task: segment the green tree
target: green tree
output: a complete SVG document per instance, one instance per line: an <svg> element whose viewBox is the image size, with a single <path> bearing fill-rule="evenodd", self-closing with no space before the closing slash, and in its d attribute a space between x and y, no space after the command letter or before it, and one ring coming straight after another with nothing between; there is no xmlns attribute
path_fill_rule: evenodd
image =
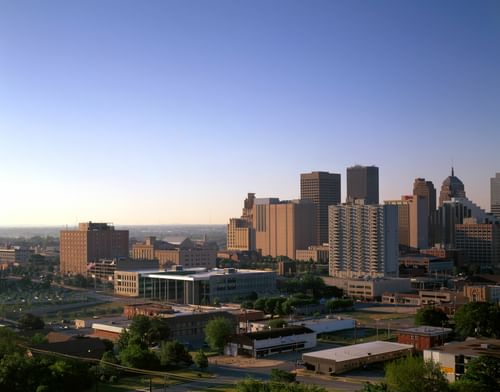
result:
<svg viewBox="0 0 500 392"><path fill-rule="evenodd" d="M389 392L445 392L449 390L447 381L438 364L431 361L423 361L421 357L408 356L388 364L385 369L386 380Z"/></svg>
<svg viewBox="0 0 500 392"><path fill-rule="evenodd" d="M387 384L383 383L377 383L373 384L368 382L363 385L363 390L362 388L361 392L388 392L388 389Z"/></svg>
<svg viewBox="0 0 500 392"><path fill-rule="evenodd" d="M456 333L463 337L473 336L496 337L500 337L500 311L497 305L484 302L472 302L459 307L454 316L455 326Z"/></svg>
<svg viewBox="0 0 500 392"><path fill-rule="evenodd" d="M205 328L205 339L211 349L215 350L220 353L222 353L227 342L229 337L234 333L234 329L232 323L227 319L222 317L218 317L213 319L208 322Z"/></svg>
<svg viewBox="0 0 500 392"><path fill-rule="evenodd" d="M112 365L115 365L119 363L119 362L115 355L114 355L113 351L106 351L103 355L99 364L99 369L101 373L107 376L117 375L121 372L117 368Z"/></svg>
<svg viewBox="0 0 500 392"><path fill-rule="evenodd" d="M168 341L162 343L159 354L160 360L161 365L165 367L176 368L187 366L191 365L193 362L192 358L188 351L184 345L177 341Z"/></svg>
<svg viewBox="0 0 500 392"><path fill-rule="evenodd" d="M263 297L259 298L254 302L254 309L258 310L265 311L266 305L266 298L261 298Z"/></svg>
<svg viewBox="0 0 500 392"><path fill-rule="evenodd" d="M18 323L20 328L26 330L32 330L43 329L45 325L42 319L41 318L30 313L25 313L19 318Z"/></svg>
<svg viewBox="0 0 500 392"><path fill-rule="evenodd" d="M454 384L454 390L459 391L466 391L468 390L476 392L483 392L496 391L500 390L500 359L483 356L472 359L467 365L465 374Z"/></svg>
<svg viewBox="0 0 500 392"><path fill-rule="evenodd" d="M194 358L194 362L198 368L203 369L207 368L209 364L208 358L207 357L203 351L203 350L200 349L195 355Z"/></svg>
<svg viewBox="0 0 500 392"><path fill-rule="evenodd" d="M136 342L130 344L124 349L120 351L118 357L122 365L129 367L135 368L146 369L155 369L159 367L159 360L157 356L148 349Z"/></svg>
<svg viewBox="0 0 500 392"><path fill-rule="evenodd" d="M254 302L251 300L246 300L241 303L241 308L244 309L253 309L254 307Z"/></svg>
<svg viewBox="0 0 500 392"><path fill-rule="evenodd" d="M282 319L273 319L269 321L269 324L268 324L271 329L280 328L287 326L287 322Z"/></svg>
<svg viewBox="0 0 500 392"><path fill-rule="evenodd" d="M416 314L415 319L415 324L419 326L430 326L439 327L443 326L448 325L448 317L445 312L440 309L429 307L425 307L419 309Z"/></svg>

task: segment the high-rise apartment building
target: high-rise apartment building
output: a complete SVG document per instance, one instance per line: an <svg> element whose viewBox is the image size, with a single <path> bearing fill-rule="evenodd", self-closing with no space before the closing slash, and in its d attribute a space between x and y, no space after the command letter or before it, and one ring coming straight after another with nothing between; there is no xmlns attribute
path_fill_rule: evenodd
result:
<svg viewBox="0 0 500 392"><path fill-rule="evenodd" d="M443 181L440 193L439 200L439 207L441 207L445 201L449 201L453 198L466 198L466 196L463 182L459 178L454 175L454 169L452 166L451 172L451 176L449 176Z"/></svg>
<svg viewBox="0 0 500 392"><path fill-rule="evenodd" d="M495 215L496 217L500 218L500 173L496 173L495 177L491 178L490 181L490 198L491 210L490 208L491 213Z"/></svg>
<svg viewBox="0 0 500 392"><path fill-rule="evenodd" d="M347 201L351 202L362 199L367 204L379 204L379 168L375 166L363 166L357 165L347 169Z"/></svg>
<svg viewBox="0 0 500 392"><path fill-rule="evenodd" d="M60 271L64 274L87 274L87 263L96 262L102 259L114 259L127 258L129 254L129 230L115 230L113 226L106 223L101 223L88 222L79 224L78 230L62 230L60 233Z"/></svg>
<svg viewBox="0 0 500 392"><path fill-rule="evenodd" d="M429 216L436 209L436 190L432 182L433 181L426 181L425 178L416 178L414 182L413 189L413 195L421 196L427 198L427 208Z"/></svg>
<svg viewBox="0 0 500 392"><path fill-rule="evenodd" d="M255 199L253 214L253 227L255 231L255 239L256 249L264 256L269 256L273 257L284 256L295 259L297 249L306 249L311 245L317 244L316 215L316 205L309 200L280 201L276 198L259 199Z"/></svg>
<svg viewBox="0 0 500 392"><path fill-rule="evenodd" d="M341 178L340 174L319 171L309 173L301 174L301 180L300 184L301 194L301 199L305 199L313 201L316 205L317 209L317 236L319 245L328 242L328 206L340 203L341 193Z"/></svg>
<svg viewBox="0 0 500 392"><path fill-rule="evenodd" d="M369 205L358 203L348 203L348 204L329 206L329 243L330 253L329 257L330 275L336 277L348 278L364 276L376 277L393 276L398 276L398 217L397 206L391 205Z"/></svg>
<svg viewBox="0 0 500 392"><path fill-rule="evenodd" d="M412 196L402 196L400 200L391 200L383 202L387 205L395 205L398 209L398 222L399 244L410 248L423 249L428 248L428 221L429 221L427 209L428 201L426 197L422 196L410 195Z"/></svg>
<svg viewBox="0 0 500 392"><path fill-rule="evenodd" d="M247 197L245 200L241 218L231 218L227 227L227 250L246 251L250 251L255 250L255 246L254 231L252 226L253 222L253 208L255 200L255 193L248 193Z"/></svg>

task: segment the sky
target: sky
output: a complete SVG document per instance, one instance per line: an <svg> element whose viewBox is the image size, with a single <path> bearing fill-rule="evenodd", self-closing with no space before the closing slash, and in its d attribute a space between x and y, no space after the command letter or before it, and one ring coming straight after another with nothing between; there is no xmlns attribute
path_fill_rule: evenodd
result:
<svg viewBox="0 0 500 392"><path fill-rule="evenodd" d="M117 0L46 1L4 0L0 2L0 225L72 225L80 221L105 221L117 224L226 223L229 217L240 216L246 194L254 191L258 197L299 198L301 173L319 170L342 173L342 200L345 196L345 169L355 164L376 165L380 168L380 199L395 199L410 193L416 176L432 180L438 190L453 165L470 199L489 211L489 179L500 170L500 1L283 0L143 1Z"/></svg>

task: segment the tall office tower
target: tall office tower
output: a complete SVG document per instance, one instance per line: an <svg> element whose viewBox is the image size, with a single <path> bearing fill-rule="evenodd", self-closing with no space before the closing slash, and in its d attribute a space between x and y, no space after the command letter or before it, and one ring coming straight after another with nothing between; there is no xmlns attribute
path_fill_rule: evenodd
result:
<svg viewBox="0 0 500 392"><path fill-rule="evenodd" d="M451 172L451 176L449 176L443 181L440 193L439 200L439 207L441 207L445 201L449 201L453 198L465 198L466 196L463 182L459 178L454 175L454 169L452 166Z"/></svg>
<svg viewBox="0 0 500 392"><path fill-rule="evenodd" d="M227 227L227 250L246 251L255 250L254 232L252 227L253 221L252 215L253 213L253 208L255 200L255 193L248 193L247 197L244 201L244 205L241 218L231 218Z"/></svg>
<svg viewBox="0 0 500 392"><path fill-rule="evenodd" d="M500 219L491 214L487 214L484 210L466 198L453 198L449 201L446 201L432 214L430 223L432 227L432 231L434 235L433 243L440 244L446 249L456 249L456 225L463 224L465 219L469 218L473 218L479 223L483 224L492 223L500 223Z"/></svg>
<svg viewBox="0 0 500 392"><path fill-rule="evenodd" d="M313 201L317 207L317 236L319 245L328 242L328 205L340 204L341 192L340 174L325 172L312 172L310 173L301 174L301 199L305 199Z"/></svg>
<svg viewBox="0 0 500 392"><path fill-rule="evenodd" d="M495 177L491 178L490 181L490 189L491 195L490 193L491 213L493 214L497 217L500 218L500 173L496 173Z"/></svg>
<svg viewBox="0 0 500 392"><path fill-rule="evenodd" d="M352 203L348 204L329 206L329 271L331 276L349 278L362 276L381 277L398 275L398 217L397 206L391 205L367 205L359 203Z"/></svg>
<svg viewBox="0 0 500 392"><path fill-rule="evenodd" d="M436 210L436 190L432 182L433 181L427 181L423 178L416 178L414 182L413 189L413 195L421 196L427 198L427 203L428 207L427 210L429 215Z"/></svg>
<svg viewBox="0 0 500 392"><path fill-rule="evenodd" d="M424 249L428 247L428 223L429 219L427 209L427 198L423 196L410 195L412 196L402 196L400 200L391 200L383 202L387 205L395 205L398 209L398 222L399 244L411 248L420 249Z"/></svg>
<svg viewBox="0 0 500 392"><path fill-rule="evenodd" d="M317 243L316 216L316 205L309 200L280 201L276 198L270 198L262 199L255 199L253 215L253 228L255 231L255 245L257 250L264 256L278 257L279 256L285 256L291 259L296 259L296 249L307 249L308 247Z"/></svg>
<svg viewBox="0 0 500 392"><path fill-rule="evenodd" d="M455 234L456 248L462 250L465 254L469 263L474 264L487 266L500 265L500 224L488 223L479 223L476 218L465 218L461 224L455 224Z"/></svg>
<svg viewBox="0 0 500 392"><path fill-rule="evenodd" d="M363 166L357 165L347 169L347 201L352 202L360 199L364 200L365 204L379 204L379 168L375 166Z"/></svg>
<svg viewBox="0 0 500 392"><path fill-rule="evenodd" d="M115 230L113 226L106 223L99 223L88 222L79 224L78 230L62 230L60 233L60 271L64 274L87 274L87 263L96 262L102 259L112 259L127 258L129 254L129 230Z"/></svg>

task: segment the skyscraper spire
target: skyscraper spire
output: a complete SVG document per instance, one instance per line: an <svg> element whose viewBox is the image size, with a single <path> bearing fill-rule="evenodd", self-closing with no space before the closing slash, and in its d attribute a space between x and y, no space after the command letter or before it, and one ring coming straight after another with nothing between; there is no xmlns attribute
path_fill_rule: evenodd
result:
<svg viewBox="0 0 500 392"><path fill-rule="evenodd" d="M451 170L451 176L454 177L454 168L452 165Z"/></svg>

